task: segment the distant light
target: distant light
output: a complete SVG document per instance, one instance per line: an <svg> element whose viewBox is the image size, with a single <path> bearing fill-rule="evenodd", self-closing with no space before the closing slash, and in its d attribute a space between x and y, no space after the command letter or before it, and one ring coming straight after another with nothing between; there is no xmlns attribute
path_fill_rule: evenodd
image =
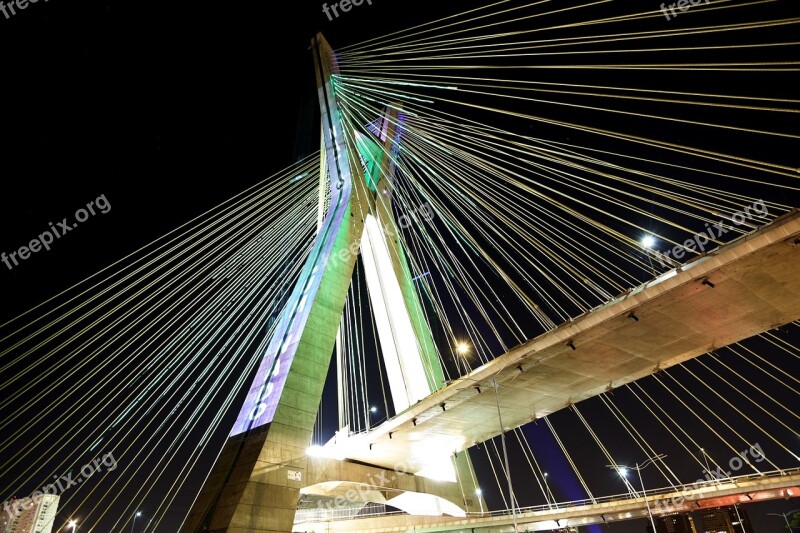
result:
<svg viewBox="0 0 800 533"><path fill-rule="evenodd" d="M656 239L651 235L645 235L642 240L641 243L643 247L648 249L653 248L656 242Z"/></svg>
<svg viewBox="0 0 800 533"><path fill-rule="evenodd" d="M628 469L624 467L622 467L618 469L619 474L623 477L627 477L628 471Z"/></svg>
<svg viewBox="0 0 800 533"><path fill-rule="evenodd" d="M377 407L373 406L369 408L371 413L376 413L378 411Z"/></svg>
<svg viewBox="0 0 800 533"><path fill-rule="evenodd" d="M470 345L468 343L464 342L459 342L456 347L457 351L460 355L464 355L468 353L470 349Z"/></svg>
<svg viewBox="0 0 800 533"><path fill-rule="evenodd" d="M139 511L136 512L136 517L137 517L141 516L141 512Z"/></svg>
<svg viewBox="0 0 800 533"><path fill-rule="evenodd" d="M545 472L543 473L544 477L546 477L549 475L547 474L549 473Z"/></svg>
<svg viewBox="0 0 800 533"><path fill-rule="evenodd" d="M478 496L481 496L482 494L482 490L480 488L476 488L475 490L475 494Z"/></svg>
<svg viewBox="0 0 800 533"><path fill-rule="evenodd" d="M323 455L323 450L322 446L316 445L311 445L306 451L306 455L312 457L319 457Z"/></svg>
<svg viewBox="0 0 800 533"><path fill-rule="evenodd" d="M68 524L68 526L73 527L77 525L77 522L75 520L71 520Z"/></svg>

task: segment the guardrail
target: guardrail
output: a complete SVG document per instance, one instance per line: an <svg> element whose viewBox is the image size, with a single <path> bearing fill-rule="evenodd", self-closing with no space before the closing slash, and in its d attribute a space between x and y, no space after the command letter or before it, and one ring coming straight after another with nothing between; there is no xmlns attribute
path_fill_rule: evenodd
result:
<svg viewBox="0 0 800 533"><path fill-rule="evenodd" d="M352 507L332 509L324 508L298 509L295 520L296 524L312 522L321 522L363 519L408 514L402 511L387 511L385 504L369 504L359 508ZM564 510L577 507L639 499L645 497L640 491L585 499L515 508L518 514L548 511ZM720 479L709 480L706 486L717 484L731 484L735 486L738 482L787 476L800 473L800 467L764 472L757 474L747 474ZM677 493L697 488L693 483L684 485L664 487L645 491L647 500L652 500L654 496ZM492 511L467 513L467 517L484 517L504 516L513 514L512 508Z"/></svg>

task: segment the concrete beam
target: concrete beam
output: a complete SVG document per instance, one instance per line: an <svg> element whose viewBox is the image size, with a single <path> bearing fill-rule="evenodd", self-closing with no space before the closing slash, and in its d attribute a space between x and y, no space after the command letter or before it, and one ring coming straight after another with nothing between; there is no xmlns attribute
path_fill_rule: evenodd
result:
<svg viewBox="0 0 800 533"><path fill-rule="evenodd" d="M794 244L800 236L800 214L794 212L765 227L624 294L595 309L513 349L435 393L367 433L350 436L340 435L325 448L328 455L385 467L403 462L423 466L436 464L441 458L498 435L497 409L491 383L494 377L499 385L499 400L506 429L517 427L575 403L716 349L742 340L800 318L800 246ZM634 312L638 321L628 318Z"/></svg>

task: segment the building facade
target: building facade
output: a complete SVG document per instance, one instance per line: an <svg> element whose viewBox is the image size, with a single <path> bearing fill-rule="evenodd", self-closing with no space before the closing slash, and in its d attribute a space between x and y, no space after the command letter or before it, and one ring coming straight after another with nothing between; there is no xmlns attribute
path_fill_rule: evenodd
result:
<svg viewBox="0 0 800 533"><path fill-rule="evenodd" d="M682 513L671 513L671 514L654 517L656 528L655 533L697 533L693 518L690 514ZM648 520L647 529L647 533L653 533L653 529L652 525Z"/></svg>
<svg viewBox="0 0 800 533"><path fill-rule="evenodd" d="M753 529L746 512L742 507L736 507L730 506L705 510L700 512L701 520L701 533L753 533Z"/></svg>
<svg viewBox="0 0 800 533"><path fill-rule="evenodd" d="M31 505L26 509L21 509L18 514L12 515L7 512L3 512L2 533L51 533L53 529L59 501L60 497L57 495L45 494L39 498L35 505ZM6 508L15 508L13 500Z"/></svg>

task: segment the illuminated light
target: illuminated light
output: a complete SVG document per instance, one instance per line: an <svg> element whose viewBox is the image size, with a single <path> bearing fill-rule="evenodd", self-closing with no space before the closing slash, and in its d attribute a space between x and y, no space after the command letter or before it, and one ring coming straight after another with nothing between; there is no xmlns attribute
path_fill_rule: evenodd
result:
<svg viewBox="0 0 800 533"><path fill-rule="evenodd" d="M378 411L377 407L373 406L369 408L371 413L376 413Z"/></svg>
<svg viewBox="0 0 800 533"><path fill-rule="evenodd" d="M268 382L264 396L264 398L265 398L269 397L271 393L272 393L274 388L274 384L272 382Z"/></svg>
<svg viewBox="0 0 800 533"><path fill-rule="evenodd" d="M365 220L365 231L362 241L362 258L368 286L376 289L369 291L376 328L383 352L387 377L392 395L395 411L401 412L420 400L429 396L433 391L423 361L424 356L421 351L410 315L406 306L402 288L395 274L390 252L378 220L369 213Z"/></svg>
<svg viewBox="0 0 800 533"><path fill-rule="evenodd" d="M277 375L279 371L281 366L279 357L278 359L277 357L274 364L274 369L272 375L273 376Z"/></svg>
<svg viewBox="0 0 800 533"><path fill-rule="evenodd" d="M413 475L430 479L434 481L448 481L455 484L458 481L456 477L456 471L453 465L453 460L449 457L431 457L427 462L422 469ZM437 446L431 443L431 449L454 449L451 447Z"/></svg>
<svg viewBox="0 0 800 533"><path fill-rule="evenodd" d="M312 457L319 457L323 456L323 454L324 450L322 446L316 445L311 445L306 451L306 455Z"/></svg>
<svg viewBox="0 0 800 533"><path fill-rule="evenodd" d="M141 512L139 511L136 512L136 517L140 517L141 516Z"/></svg>
<svg viewBox="0 0 800 533"><path fill-rule="evenodd" d="M438 496L408 491L386 501L386 504L404 511L409 514L419 516L440 516L447 515L462 518L466 517L465 511L453 503Z"/></svg>
<svg viewBox="0 0 800 533"><path fill-rule="evenodd" d="M475 494L478 496L481 496L482 494L482 490L480 488L476 488L475 490Z"/></svg>
<svg viewBox="0 0 800 533"><path fill-rule="evenodd" d="M460 355L464 355L468 353L470 349L470 345L468 343L464 342L459 342L456 347L457 351Z"/></svg>
<svg viewBox="0 0 800 533"><path fill-rule="evenodd" d="M419 471L415 475L436 481L449 482L456 482L456 477L454 468L448 457Z"/></svg>
<svg viewBox="0 0 800 533"><path fill-rule="evenodd" d="M627 477L628 471L628 469L624 467L622 467L618 469L619 475L623 477Z"/></svg>
<svg viewBox="0 0 800 533"><path fill-rule="evenodd" d="M651 235L645 235L642 240L641 243L644 248L650 249L654 246L656 241L654 237Z"/></svg>

